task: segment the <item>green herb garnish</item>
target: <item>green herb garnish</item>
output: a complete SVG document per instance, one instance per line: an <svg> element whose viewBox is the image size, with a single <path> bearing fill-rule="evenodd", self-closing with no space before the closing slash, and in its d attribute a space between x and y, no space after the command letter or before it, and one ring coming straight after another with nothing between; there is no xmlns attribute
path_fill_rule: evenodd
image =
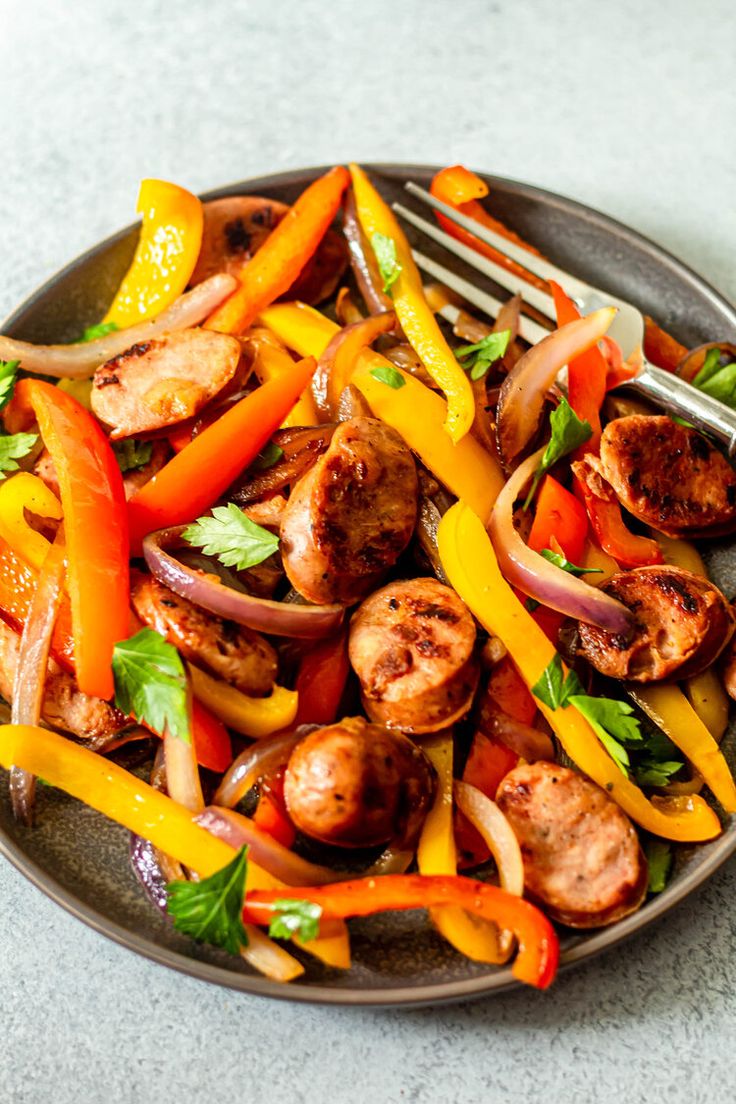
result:
<svg viewBox="0 0 736 1104"><path fill-rule="evenodd" d="M563 395L558 406L550 415L551 437L535 473L531 488L524 503L525 510L529 507L541 479L556 462L591 438L592 430L589 421L578 418L567 400Z"/></svg>
<svg viewBox="0 0 736 1104"><path fill-rule="evenodd" d="M105 322L86 327L77 343L87 343L107 335L107 334L118 331L119 327L115 322Z"/></svg>
<svg viewBox="0 0 736 1104"><path fill-rule="evenodd" d="M120 441L112 442L112 447L119 467L122 473L141 468L149 462L152 454L153 444L149 441L138 441L128 438Z"/></svg>
<svg viewBox="0 0 736 1104"><path fill-rule="evenodd" d="M370 370L371 376L381 382L394 389L399 389L405 386L406 381L401 373L391 365L380 365Z"/></svg>
<svg viewBox="0 0 736 1104"><path fill-rule="evenodd" d="M286 939L296 936L303 943L317 938L319 934L319 925L323 907L313 902L302 899L283 898L274 901L273 908L279 912L271 921L269 927L269 936Z"/></svg>
<svg viewBox="0 0 736 1104"><path fill-rule="evenodd" d="M7 478L4 473L16 471L20 468L17 460L28 455L38 440L38 434L18 433L13 435L0 435L0 480Z"/></svg>
<svg viewBox="0 0 736 1104"><path fill-rule="evenodd" d="M214 874L197 882L173 881L168 885L167 912L172 917L175 929L200 942L206 942L223 948L232 954L238 954L241 947L249 944L242 918L247 868L247 847L243 846L231 862Z"/></svg>
<svg viewBox="0 0 736 1104"><path fill-rule="evenodd" d="M579 567L573 564L562 555L550 549L542 549L540 555L559 568L575 576L580 576L591 573L602 573L602 569L588 568Z"/></svg>
<svg viewBox="0 0 736 1104"><path fill-rule="evenodd" d="M144 628L129 639L116 644L113 649L112 666L115 689L115 704L124 714L134 716L138 722L147 724L162 736L167 731L189 743L191 738L186 677L182 661L176 648L165 641L160 634L148 628Z"/></svg>
<svg viewBox="0 0 736 1104"><path fill-rule="evenodd" d="M225 506L213 508L211 516L201 517L185 529L182 535L187 542L203 549L205 555L216 556L223 565L241 570L246 570L264 561L278 549L279 537L251 521L233 502Z"/></svg>
<svg viewBox="0 0 736 1104"><path fill-rule="evenodd" d="M391 290L403 268L398 261L395 241L389 236L376 232L371 236L371 244L377 261L380 274L383 280L383 292L392 297Z"/></svg>
<svg viewBox="0 0 736 1104"><path fill-rule="evenodd" d="M661 893L665 888L670 874L673 861L673 854L671 845L667 841L653 837L646 840L644 850L648 866L648 891L653 894Z"/></svg>
<svg viewBox="0 0 736 1104"><path fill-rule="evenodd" d="M252 471L263 471L272 467L282 459L284 455L284 450L273 441L269 441L257 456L250 466Z"/></svg>
<svg viewBox="0 0 736 1104"><path fill-rule="evenodd" d="M503 356L507 349L511 334L509 330L489 334L478 343L457 348L455 354L458 360L466 361L462 366L465 371L470 370L470 378L475 381L484 377L492 364Z"/></svg>
<svg viewBox="0 0 736 1104"><path fill-rule="evenodd" d="M5 361L0 358L0 411L6 406L13 396L18 370L20 366L20 360L15 360Z"/></svg>

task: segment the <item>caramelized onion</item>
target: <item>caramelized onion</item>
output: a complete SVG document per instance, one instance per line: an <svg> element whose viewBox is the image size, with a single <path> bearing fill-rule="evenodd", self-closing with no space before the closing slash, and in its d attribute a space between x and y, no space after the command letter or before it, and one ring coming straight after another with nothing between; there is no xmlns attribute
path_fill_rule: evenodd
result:
<svg viewBox="0 0 736 1104"><path fill-rule="evenodd" d="M243 751L233 762L223 777L213 799L213 804L231 809L235 806L260 777L273 772L286 763L292 750L301 739L319 726L312 725L302 725L293 730L274 734L256 741Z"/></svg>
<svg viewBox="0 0 736 1104"><path fill-rule="evenodd" d="M392 311L386 311L351 324L341 329L331 340L320 358L312 383L312 389L318 410L329 421L335 418L341 393L349 383L358 354L381 335L390 331L396 325L396 314Z"/></svg>
<svg viewBox="0 0 736 1104"><path fill-rule="evenodd" d="M169 550L181 546L181 536L186 526L179 526L157 531L146 536L143 542L143 555L152 574L161 582L179 595L225 619L268 634L306 639L320 638L336 630L344 619L344 608L338 605L320 606L279 602L239 591L225 585L210 575L205 575L185 565L170 554Z"/></svg>
<svg viewBox="0 0 736 1104"><path fill-rule="evenodd" d="M506 892L519 896L523 896L524 882L524 872L521 851L517 838L507 819L496 803L472 785L456 780L452 788L457 806L479 833L488 847L496 863L501 886Z"/></svg>
<svg viewBox="0 0 736 1104"><path fill-rule="evenodd" d="M351 267L361 294L371 315L393 310L389 296L383 291L383 284L376 259L370 246L366 241L357 216L353 191L349 188L345 200L343 222L343 231L348 244Z"/></svg>
<svg viewBox="0 0 736 1104"><path fill-rule="evenodd" d="M314 427L281 429L272 436L273 443L284 452L278 461L264 471L250 471L230 489L229 498L240 506L248 506L293 484L307 472L328 447L335 428L334 424Z"/></svg>
<svg viewBox="0 0 736 1104"><path fill-rule="evenodd" d="M197 823L211 833L237 849L245 845L249 847L249 856L257 864L288 885L325 884L343 877L328 868L312 863L297 855L262 829L252 820L228 808L212 805L207 807L195 818Z"/></svg>

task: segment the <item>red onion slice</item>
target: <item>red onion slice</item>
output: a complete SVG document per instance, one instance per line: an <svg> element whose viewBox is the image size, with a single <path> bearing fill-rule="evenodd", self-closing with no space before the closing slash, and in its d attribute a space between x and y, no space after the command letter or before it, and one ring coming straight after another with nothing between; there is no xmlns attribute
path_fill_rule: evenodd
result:
<svg viewBox="0 0 736 1104"><path fill-rule="evenodd" d="M147 341L162 333L193 327L202 321L234 291L238 283L234 276L219 274L208 279L180 297L153 321L146 321L118 331L114 331L91 342L62 345L35 345L0 334L0 360L20 360L24 370L58 378L83 378L90 375L101 364L125 351L135 344Z"/></svg>
<svg viewBox="0 0 736 1104"><path fill-rule="evenodd" d="M396 315L392 310L373 315L344 327L331 340L320 358L311 384L318 411L328 420L335 420L340 396L349 383L358 354L381 335L389 332L396 324Z"/></svg>
<svg viewBox="0 0 736 1104"><path fill-rule="evenodd" d="M393 309L392 301L383 290L383 282L380 276L377 262L371 248L366 242L357 215L353 191L349 188L345 199L343 221L343 231L348 244L351 268L362 296L371 316Z"/></svg>
<svg viewBox="0 0 736 1104"><path fill-rule="evenodd" d="M564 571L532 550L524 543L513 524L513 506L533 476L545 449L541 448L522 463L507 482L498 497L490 519L489 532L503 575L510 583L541 603L568 616L596 625L611 633L629 636L633 616L624 605L581 579Z"/></svg>
<svg viewBox="0 0 736 1104"><path fill-rule="evenodd" d="M215 805L233 808L258 779L286 763L292 750L299 741L319 726L311 725L302 725L293 730L275 734L258 740L243 751L233 762L223 777L213 799Z"/></svg>
<svg viewBox="0 0 736 1104"><path fill-rule="evenodd" d="M321 638L335 631L343 621L345 609L339 605L319 606L283 603L237 591L198 573L170 555L168 549L179 546L185 525L157 531L146 536L143 542L143 555L150 570L157 579L176 593L217 615L255 630L274 635L305 639Z"/></svg>

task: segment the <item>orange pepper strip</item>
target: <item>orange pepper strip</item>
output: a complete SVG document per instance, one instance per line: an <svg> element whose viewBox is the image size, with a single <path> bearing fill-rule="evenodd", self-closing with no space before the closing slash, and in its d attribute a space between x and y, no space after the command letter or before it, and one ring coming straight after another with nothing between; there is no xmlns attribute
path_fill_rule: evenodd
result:
<svg viewBox="0 0 736 1104"><path fill-rule="evenodd" d="M57 473L64 519L68 555L67 586L71 604L75 662L78 685L83 693L111 700L114 690L111 663L114 644L127 637L129 620L129 552L124 490L120 470L109 443L96 419L70 395L46 382L24 378L16 387L14 401L19 409L32 409Z"/></svg>
<svg viewBox="0 0 736 1104"><path fill-rule="evenodd" d="M254 458L283 420L311 379L317 363L312 357L294 364L292 372L269 381L252 392L205 429L169 461L167 465L135 494L128 503L132 551L137 554L145 534L161 528L193 521L215 501Z"/></svg>
<svg viewBox="0 0 736 1104"><path fill-rule="evenodd" d="M233 334L243 333L262 310L290 288L316 249L335 216L350 178L345 167L337 166L312 183L299 197L253 257L244 264L238 275L240 286L206 321L205 328Z"/></svg>
<svg viewBox="0 0 736 1104"><path fill-rule="evenodd" d="M192 698L192 742L197 761L202 767L222 774L232 764L233 756L230 734L224 724L217 718L197 699Z"/></svg>
<svg viewBox="0 0 736 1104"><path fill-rule="evenodd" d="M4 540L0 537L0 616L17 632L21 632L25 624L33 595L37 586L38 574L28 564L21 560ZM72 635L70 604L67 597L63 596L52 639L52 655L66 670L73 671L74 663L74 647Z"/></svg>
<svg viewBox="0 0 736 1104"><path fill-rule="evenodd" d="M377 912L423 908L450 907L464 910L514 933L518 941L518 952L511 970L518 980L542 989L550 985L555 976L559 954L558 939L551 924L541 911L528 902L497 887L460 876L387 875L379 878L362 878L319 887L289 887L288 898L314 902L322 907L325 919L372 915ZM243 916L245 921L266 925L278 911L274 906L283 891L254 890L247 895Z"/></svg>
<svg viewBox="0 0 736 1104"><path fill-rule="evenodd" d="M577 416L589 422L593 431L592 436L577 450L576 455L581 456L586 452L598 452L601 433L600 411L606 394L607 378L607 364L599 347L595 344L585 352L574 358L568 363L568 398L570 405ZM549 281L555 304L558 328L581 317L581 312L557 282Z"/></svg>

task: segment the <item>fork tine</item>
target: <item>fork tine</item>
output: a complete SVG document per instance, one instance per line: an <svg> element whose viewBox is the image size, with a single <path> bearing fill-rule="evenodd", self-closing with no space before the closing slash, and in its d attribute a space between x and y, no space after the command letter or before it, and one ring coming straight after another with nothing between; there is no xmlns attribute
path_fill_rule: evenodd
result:
<svg viewBox="0 0 736 1104"><path fill-rule="evenodd" d="M545 280L553 279L563 286L568 295L584 300L589 286L564 270L530 252L512 241L493 231L441 201L413 182L409 181L405 185L405 189L423 203L438 211L485 243L514 260L530 272Z"/></svg>
<svg viewBox="0 0 736 1104"><path fill-rule="evenodd" d="M550 296L475 251L400 204L393 203L393 210L418 229L476 269L513 294L520 294L525 302L533 306L552 321L556 319L555 309Z"/></svg>
<svg viewBox="0 0 736 1104"><path fill-rule="evenodd" d="M465 300L481 310L494 321L503 305L498 299L480 290L476 286L417 250L413 250L413 257L419 268L461 296ZM530 344L536 344L549 334L541 325L522 315L520 319L519 335ZM451 305L442 308L439 312L447 321L454 325L457 319L458 309Z"/></svg>

